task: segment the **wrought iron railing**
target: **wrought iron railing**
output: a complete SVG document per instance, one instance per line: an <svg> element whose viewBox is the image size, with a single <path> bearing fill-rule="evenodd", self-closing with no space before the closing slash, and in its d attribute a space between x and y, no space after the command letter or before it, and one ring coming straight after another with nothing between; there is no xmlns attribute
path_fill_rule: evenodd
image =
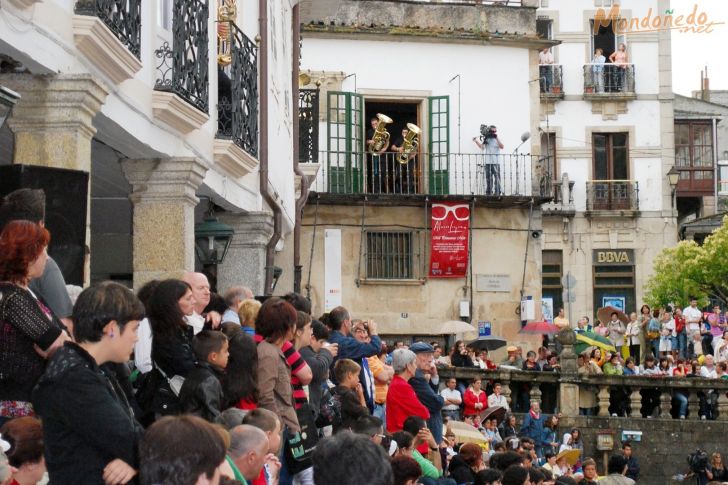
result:
<svg viewBox="0 0 728 485"><path fill-rule="evenodd" d="M562 66L557 64L546 64L544 65L539 65L539 83L541 95L550 95L563 96L562 70Z"/></svg>
<svg viewBox="0 0 728 485"><path fill-rule="evenodd" d="M173 92L199 110L207 113L209 105L208 92L209 87L208 62L209 57L208 32L207 26L209 15L208 0L174 0L173 7L173 42L171 48L167 42L155 51L155 56L160 60L157 68L159 76L155 84L155 89Z"/></svg>
<svg viewBox="0 0 728 485"><path fill-rule="evenodd" d="M635 68L634 64L599 64L591 63L583 66L584 80L584 94L591 95L606 96L620 94L635 94Z"/></svg>
<svg viewBox="0 0 728 485"><path fill-rule="evenodd" d="M259 106L258 87L257 46L232 22L228 22L232 38L231 51L231 63L227 71L220 70L218 85L218 128L217 137L230 139L248 153L256 157L258 156L258 122ZM223 83L223 77L227 78Z"/></svg>
<svg viewBox="0 0 728 485"><path fill-rule="evenodd" d="M320 91L317 89L300 89L299 94L299 161L302 163L318 163L319 159L319 95Z"/></svg>
<svg viewBox="0 0 728 485"><path fill-rule="evenodd" d="M633 180L595 180L587 182L586 190L587 194L586 206L588 211L635 211L639 210L639 193L638 182Z"/></svg>
<svg viewBox="0 0 728 485"><path fill-rule="evenodd" d="M551 196L551 176L542 168L548 166L546 158L533 155L440 154L420 153L411 156L407 163L399 163L399 153L387 152L377 155L359 152L335 151L322 151L317 156L322 165L310 189L314 192L343 194L448 195L472 195L496 198L519 196Z"/></svg>
<svg viewBox="0 0 728 485"><path fill-rule="evenodd" d="M80 15L97 16L110 30L129 50L133 54L140 59L141 53L141 0L81 0L76 2L75 13Z"/></svg>

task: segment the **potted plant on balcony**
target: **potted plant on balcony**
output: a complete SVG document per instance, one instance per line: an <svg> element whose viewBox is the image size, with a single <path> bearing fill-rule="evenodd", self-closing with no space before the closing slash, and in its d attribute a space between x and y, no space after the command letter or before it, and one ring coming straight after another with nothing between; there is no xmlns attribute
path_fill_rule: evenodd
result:
<svg viewBox="0 0 728 485"><path fill-rule="evenodd" d="M586 86L585 84L584 91L587 95L588 94L594 93L594 85L592 84L587 84Z"/></svg>
<svg viewBox="0 0 728 485"><path fill-rule="evenodd" d="M555 94L560 94L562 90L562 89L561 85L555 85L551 86L551 92Z"/></svg>

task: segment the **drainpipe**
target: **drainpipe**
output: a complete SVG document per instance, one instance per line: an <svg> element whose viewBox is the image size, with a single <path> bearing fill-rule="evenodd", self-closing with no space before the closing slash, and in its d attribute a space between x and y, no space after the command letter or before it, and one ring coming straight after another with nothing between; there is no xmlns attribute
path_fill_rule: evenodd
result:
<svg viewBox="0 0 728 485"><path fill-rule="evenodd" d="M302 266L300 260L302 213L308 197L309 185L307 179L299 165L300 152L299 135L299 85L300 33L300 13L298 2L293 8L292 15L292 30L293 34L292 47L292 81L293 127L293 161L294 173L301 179L301 190L300 197L296 200L294 234L294 253L293 257L294 271L294 284L293 291L301 294Z"/></svg>
<svg viewBox="0 0 728 485"><path fill-rule="evenodd" d="M259 66L260 104L260 150L259 159L260 163L259 176L259 187L261 195L273 211L274 225L274 231L266 246L266 255L264 295L268 296L272 294L274 260L275 246L280 239L282 230L282 212L280 207L269 191L268 180L269 171L268 162L268 148L269 144L268 127L268 33L267 0L259 0L259 33L261 41L259 51L260 62Z"/></svg>

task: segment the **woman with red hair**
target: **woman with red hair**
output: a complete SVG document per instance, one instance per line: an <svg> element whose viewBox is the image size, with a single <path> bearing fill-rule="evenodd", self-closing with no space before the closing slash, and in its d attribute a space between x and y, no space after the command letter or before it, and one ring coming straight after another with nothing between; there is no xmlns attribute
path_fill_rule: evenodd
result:
<svg viewBox="0 0 728 485"><path fill-rule="evenodd" d="M8 223L0 234L0 425L13 418L34 415L31 399L32 390L45 367L46 358L69 338L62 323L40 299L28 287L29 281L42 275L48 257L47 248L50 238L49 232L39 224L28 221L19 220Z"/></svg>

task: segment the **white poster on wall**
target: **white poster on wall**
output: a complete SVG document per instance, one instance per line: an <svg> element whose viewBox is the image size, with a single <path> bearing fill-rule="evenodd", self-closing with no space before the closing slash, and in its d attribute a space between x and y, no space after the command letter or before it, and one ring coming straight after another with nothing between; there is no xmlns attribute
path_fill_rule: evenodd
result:
<svg viewBox="0 0 728 485"><path fill-rule="evenodd" d="M342 305L342 273L341 250L341 229L325 229L324 266L324 272L325 300L324 304L326 313L330 311L334 308Z"/></svg>

